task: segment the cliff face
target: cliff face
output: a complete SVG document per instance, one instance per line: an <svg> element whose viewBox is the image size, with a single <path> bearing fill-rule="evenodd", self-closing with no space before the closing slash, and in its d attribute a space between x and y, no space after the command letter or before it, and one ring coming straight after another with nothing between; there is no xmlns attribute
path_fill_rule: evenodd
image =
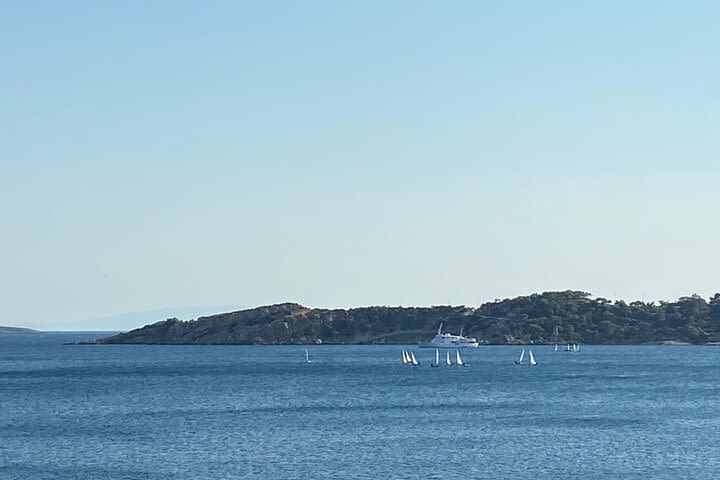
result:
<svg viewBox="0 0 720 480"><path fill-rule="evenodd" d="M203 317L193 321L182 321L173 318L111 337L99 340L95 343L119 344L279 344L340 343L406 343L431 338L440 322L444 322L449 330L460 329L472 310L465 307L437 307L425 308L373 307L344 310L311 309L292 303L275 305Z"/></svg>

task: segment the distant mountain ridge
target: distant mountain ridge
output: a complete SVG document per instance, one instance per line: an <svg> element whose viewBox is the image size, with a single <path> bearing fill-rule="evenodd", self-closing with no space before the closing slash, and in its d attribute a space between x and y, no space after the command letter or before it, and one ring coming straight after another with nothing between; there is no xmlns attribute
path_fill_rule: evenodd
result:
<svg viewBox="0 0 720 480"><path fill-rule="evenodd" d="M81 319L65 322L64 330L88 331L97 330L126 331L137 325L147 324L163 318L173 317L187 320L228 310L243 308L239 305L215 305L213 306L179 306L159 308L149 310L118 313Z"/></svg>
<svg viewBox="0 0 720 480"><path fill-rule="evenodd" d="M35 330L27 328L18 327L0 326L0 334L23 334L42 333L42 332Z"/></svg>
<svg viewBox="0 0 720 480"><path fill-rule="evenodd" d="M389 307L381 306L345 309L313 309L294 303L285 303L213 315L190 321L183 321L173 318L95 341L102 344L292 344L333 343L345 344L410 343L431 338L440 323L444 323L444 330L457 333L462 329L466 336L475 336L480 342L493 344L560 343L630 344L671 342L704 343L720 341L720 292L708 301L696 295L681 298L675 302L646 303L637 301L629 304L621 300L614 302L579 291L547 292L486 303L478 308L458 306L408 307Z"/></svg>

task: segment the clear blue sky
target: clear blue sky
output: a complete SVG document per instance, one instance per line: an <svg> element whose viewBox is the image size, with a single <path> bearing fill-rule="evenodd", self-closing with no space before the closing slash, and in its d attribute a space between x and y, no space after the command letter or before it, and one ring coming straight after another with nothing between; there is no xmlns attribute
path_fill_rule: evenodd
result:
<svg viewBox="0 0 720 480"><path fill-rule="evenodd" d="M720 125L720 6L717 2L612 1L478 2L370 1L356 2L29 1L4 3L0 17L0 227L2 324L52 329L136 327L116 314L180 307L251 306L290 300L313 306L466 304L546 290L583 289L601 297L654 300L698 293L706 297L719 290ZM108 317L89 326L86 319Z"/></svg>

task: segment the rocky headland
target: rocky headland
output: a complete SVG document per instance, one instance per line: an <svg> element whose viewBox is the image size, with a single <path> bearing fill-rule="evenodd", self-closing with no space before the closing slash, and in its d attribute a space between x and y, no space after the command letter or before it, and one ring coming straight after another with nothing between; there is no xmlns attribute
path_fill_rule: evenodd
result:
<svg viewBox="0 0 720 480"><path fill-rule="evenodd" d="M407 307L369 307L346 309L313 309L294 303L286 303L208 316L189 321L172 318L113 336L96 340L98 344L351 344L404 344L431 339L440 323L444 324L443 330L475 337L482 343L499 344L556 343L631 344L683 343L700 344L720 341L720 293L708 301L696 295L681 298L676 302L655 303L611 301L578 291L542 293L485 303L479 308L459 306Z"/></svg>

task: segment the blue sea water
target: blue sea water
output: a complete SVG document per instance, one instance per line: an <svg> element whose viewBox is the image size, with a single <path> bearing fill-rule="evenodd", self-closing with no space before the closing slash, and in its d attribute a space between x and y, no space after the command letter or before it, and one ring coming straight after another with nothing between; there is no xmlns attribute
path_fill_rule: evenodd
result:
<svg viewBox="0 0 720 480"><path fill-rule="evenodd" d="M532 348L540 364L537 368L515 366L518 347L486 346L462 352L469 367L428 368L434 350L414 350L423 365L417 369L400 364L400 346L310 346L311 363L305 363L304 346L69 346L61 343L98 336L82 334L0 335L0 479L342 479L589 478L717 478L720 467L720 347L678 346L584 346L579 353L554 352L548 345Z"/></svg>

